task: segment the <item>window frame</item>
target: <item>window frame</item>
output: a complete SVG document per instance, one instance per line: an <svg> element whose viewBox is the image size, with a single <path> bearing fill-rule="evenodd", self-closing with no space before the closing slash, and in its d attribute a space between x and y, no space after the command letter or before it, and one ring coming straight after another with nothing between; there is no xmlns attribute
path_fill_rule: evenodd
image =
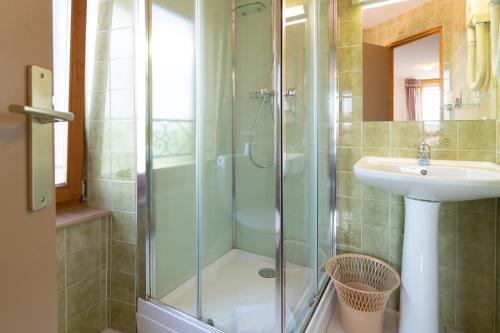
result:
<svg viewBox="0 0 500 333"><path fill-rule="evenodd" d="M87 0L72 0L71 5L70 62L68 110L73 113L75 117L73 122L69 122L68 127L68 146L67 169L67 180L65 184L60 185L56 185L56 205L57 209L61 209L73 207L81 205L83 175L84 177L85 145L85 52Z"/></svg>

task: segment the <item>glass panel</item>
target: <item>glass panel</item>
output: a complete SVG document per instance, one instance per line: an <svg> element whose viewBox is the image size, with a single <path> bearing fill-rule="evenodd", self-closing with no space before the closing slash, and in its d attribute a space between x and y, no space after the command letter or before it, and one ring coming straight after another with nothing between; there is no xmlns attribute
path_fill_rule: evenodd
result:
<svg viewBox="0 0 500 333"><path fill-rule="evenodd" d="M214 6L214 0L153 0L151 32L152 122L152 196L153 203L152 258L152 297L210 323L225 332L255 331L278 332L280 323L276 323L276 253L275 208L276 196L275 129L273 66L273 1L218 0ZM289 1L285 3L285 32L283 38L283 134L284 266L286 281L286 332L299 332L311 313L311 301L315 299L323 264L331 252L331 243L329 167L329 45L321 43L328 29L328 21L322 21L320 4L320 0ZM321 233L318 251L318 233Z"/></svg>
<svg viewBox="0 0 500 333"><path fill-rule="evenodd" d="M272 2L268 0L259 2L235 1L234 9L230 0L219 0L215 7L212 0L205 0L203 8L203 84L204 146L205 158L203 188L202 255L203 259L202 290L203 320L213 322L214 326L226 332L276 332L275 311L275 290L274 267L275 241L273 212L275 204L274 123L272 88ZM230 80L234 70L234 81ZM232 105L233 90L235 99Z"/></svg>
<svg viewBox="0 0 500 333"><path fill-rule="evenodd" d="M202 135L201 146L203 155L199 157L202 163L200 185L202 206L201 217L201 286L202 320L210 322L217 328L229 333L233 310L240 306L241 280L237 264L241 264L233 248L233 167L232 146L233 130L232 75L232 0L218 0L214 6L214 0L199 0L200 10L200 49L196 51L200 59L202 81L199 88L202 93L201 110L203 121L198 135Z"/></svg>
<svg viewBox="0 0 500 333"><path fill-rule="evenodd" d="M152 217L154 225L154 240L152 252L152 267L151 296L171 306L196 316L196 251L195 152L195 23L194 19L195 1L177 0L153 0L151 11L151 106L152 136L151 140L152 158Z"/></svg>
<svg viewBox="0 0 500 333"><path fill-rule="evenodd" d="M331 65L332 49L331 44L333 29L330 15L333 15L331 0L319 0L319 15L318 46L319 50L318 55L318 77L319 81L318 100L318 116L319 122L317 136L319 153L318 156L318 227L317 231L318 243L318 254L317 258L318 282L320 286L325 283L328 277L324 268L326 262L333 253L333 218L331 210L333 188L333 179L331 175L332 162L331 149L331 139L333 127L333 99L331 85Z"/></svg>
<svg viewBox="0 0 500 333"><path fill-rule="evenodd" d="M316 99L315 66L316 62L314 45L315 41L315 0L288 0L284 2L283 69L283 155L284 174L283 186L284 246L286 293L286 323L287 331L298 330L308 314L310 302L314 297L316 289L314 278L317 210L316 169L316 156L317 156L315 135L316 119Z"/></svg>
<svg viewBox="0 0 500 333"><path fill-rule="evenodd" d="M53 88L54 92L53 97L53 106L58 111L68 112L70 63L70 47L71 25L71 1L60 1L53 1ZM55 145L54 149L55 165L55 185L63 185L67 183L68 134L68 126L67 122L54 124L54 141Z"/></svg>

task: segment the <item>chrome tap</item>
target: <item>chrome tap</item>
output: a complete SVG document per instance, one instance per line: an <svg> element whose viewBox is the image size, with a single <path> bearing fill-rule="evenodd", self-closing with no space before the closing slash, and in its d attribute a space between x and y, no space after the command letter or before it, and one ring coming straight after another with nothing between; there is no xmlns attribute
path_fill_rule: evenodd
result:
<svg viewBox="0 0 500 333"><path fill-rule="evenodd" d="M423 142L422 142L419 147L417 155L418 163L420 165L428 165L430 164L431 154L431 149L429 145Z"/></svg>

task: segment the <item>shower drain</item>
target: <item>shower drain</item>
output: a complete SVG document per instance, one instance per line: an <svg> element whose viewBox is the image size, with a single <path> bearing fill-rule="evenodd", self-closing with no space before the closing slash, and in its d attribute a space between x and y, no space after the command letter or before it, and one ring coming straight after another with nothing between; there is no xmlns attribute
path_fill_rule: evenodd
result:
<svg viewBox="0 0 500 333"><path fill-rule="evenodd" d="M276 274L274 268L263 268L258 271L258 273L259 275L264 278L274 278Z"/></svg>

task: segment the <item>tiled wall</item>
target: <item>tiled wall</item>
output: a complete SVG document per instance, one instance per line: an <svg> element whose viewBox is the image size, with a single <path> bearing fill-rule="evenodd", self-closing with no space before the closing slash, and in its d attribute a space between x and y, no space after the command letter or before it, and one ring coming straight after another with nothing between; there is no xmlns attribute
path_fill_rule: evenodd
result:
<svg viewBox="0 0 500 333"><path fill-rule="evenodd" d="M445 119L495 119L496 113L495 107L496 103L496 80L489 80L485 87L479 91L472 91L467 87L466 66L467 54L465 16L466 0L432 0L371 28L363 30L363 42L371 43L385 46L392 43L436 27L443 27L443 55L444 71L443 75L445 91L444 98L445 104L453 104L456 98L462 98L462 107L456 109L450 114L451 118Z"/></svg>
<svg viewBox="0 0 500 333"><path fill-rule="evenodd" d="M108 277L109 273L108 264L108 235L109 227L108 216L64 228L57 229L57 246L56 250L57 262L57 276L58 326L58 333L98 333L109 325L109 303L108 299L109 291Z"/></svg>
<svg viewBox="0 0 500 333"><path fill-rule="evenodd" d="M136 257L136 191L135 138L134 77L134 0L90 0L88 6L86 72L86 122L87 144L87 197L89 206L112 210L113 214L109 226L110 230L108 270L109 295L108 322L110 327L126 332L135 332L135 288L137 280Z"/></svg>
<svg viewBox="0 0 500 333"><path fill-rule="evenodd" d="M360 183L352 172L352 166L361 156L415 157L416 148L421 138L431 145L433 159L496 161L495 121L448 121L444 122L344 122L340 124L340 133L338 163L338 205L339 213L338 238L339 250L343 252L360 252L372 255L387 261L400 270L404 229L404 204L401 198ZM496 199L443 204L440 213L439 238L441 318L446 326L464 330L469 333L482 332L492 332L494 320ZM392 300L391 305L397 308L398 294ZM477 133L483 133L483 138L477 138Z"/></svg>
<svg viewBox="0 0 500 333"><path fill-rule="evenodd" d="M404 223L404 206L401 198L362 184L356 179L352 171L352 165L362 156L414 157L419 143L423 140L431 145L433 159L497 161L497 125L494 120L484 121L388 122L362 122L361 24L361 12L359 7L353 6L350 0L339 0L340 29L338 58L340 105L338 163L338 209L339 215L337 241L340 252L360 252L370 254L385 260L400 270ZM495 332L495 301L496 279L495 264L497 220L497 199L443 204L440 213L439 237L440 277L440 313L442 321L447 327L459 329L469 333L482 333ZM391 306L398 308L398 294L391 299Z"/></svg>

